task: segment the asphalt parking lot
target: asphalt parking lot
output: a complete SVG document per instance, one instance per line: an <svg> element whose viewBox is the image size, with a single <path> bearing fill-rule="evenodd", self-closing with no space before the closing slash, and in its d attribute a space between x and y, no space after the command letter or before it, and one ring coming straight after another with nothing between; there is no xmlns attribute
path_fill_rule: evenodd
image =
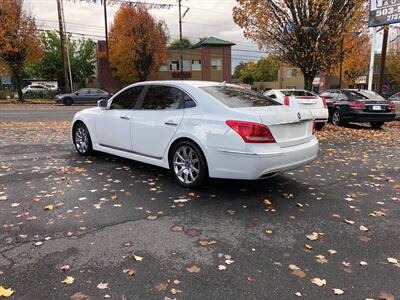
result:
<svg viewBox="0 0 400 300"><path fill-rule="evenodd" d="M400 122L392 123L380 131L358 126L339 130L330 125L320 134L321 147L318 159L310 165L268 180L252 182L221 180L212 180L201 190L186 190L176 185L166 170L100 153L93 157L83 158L77 154L69 140L69 122L48 110L44 119L4 122L4 113L1 109L0 133L0 285L13 290L13 299L282 299L398 299L400 293Z"/></svg>

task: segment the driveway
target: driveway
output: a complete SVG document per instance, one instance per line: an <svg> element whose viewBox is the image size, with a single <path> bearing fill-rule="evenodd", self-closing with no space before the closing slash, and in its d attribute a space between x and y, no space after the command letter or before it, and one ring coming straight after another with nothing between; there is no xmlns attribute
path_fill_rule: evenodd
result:
<svg viewBox="0 0 400 300"><path fill-rule="evenodd" d="M170 177L167 170L103 154L85 158L78 155L69 141L69 122L54 122L2 122L0 134L0 241L0 285L13 289L15 299L194 299L376 299L394 299L400 296L400 150L399 123L391 123L382 132L364 128L339 129L330 125L319 135L321 147L318 159L310 165L268 180L255 182L212 180L200 190L181 189Z"/></svg>

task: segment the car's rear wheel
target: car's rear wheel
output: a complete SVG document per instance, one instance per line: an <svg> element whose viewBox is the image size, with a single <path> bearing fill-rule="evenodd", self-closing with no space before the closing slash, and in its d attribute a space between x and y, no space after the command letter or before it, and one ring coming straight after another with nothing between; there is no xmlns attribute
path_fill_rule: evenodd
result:
<svg viewBox="0 0 400 300"><path fill-rule="evenodd" d="M200 148L194 143L188 140L187 140L176 143L171 150L169 157L169 161L170 169L175 179L181 186L189 188L193 188L201 186L205 181L207 179L208 175L207 163L204 155Z"/></svg>
<svg viewBox="0 0 400 300"><path fill-rule="evenodd" d="M73 138L75 147L79 154L86 156L92 154L93 151L92 144L89 132L87 128L83 123L80 122L73 126Z"/></svg>
<svg viewBox="0 0 400 300"><path fill-rule="evenodd" d="M315 124L316 126L316 130L318 131L322 130L325 125L325 124L326 123L320 122Z"/></svg>
<svg viewBox="0 0 400 300"><path fill-rule="evenodd" d="M337 110L339 109L335 110L332 116L332 123L337 126L341 126L345 125L345 123L342 118L339 110Z"/></svg>
<svg viewBox="0 0 400 300"><path fill-rule="evenodd" d="M64 101L64 105L69 106L73 104L73 100L70 98L66 98Z"/></svg>
<svg viewBox="0 0 400 300"><path fill-rule="evenodd" d="M384 124L384 122L370 122L371 127L375 129L381 129L381 128Z"/></svg>

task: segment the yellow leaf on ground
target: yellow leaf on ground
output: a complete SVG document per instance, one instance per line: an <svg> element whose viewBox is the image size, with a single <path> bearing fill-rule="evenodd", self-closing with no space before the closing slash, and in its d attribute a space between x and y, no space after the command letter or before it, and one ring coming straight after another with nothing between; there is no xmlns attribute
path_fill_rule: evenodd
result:
<svg viewBox="0 0 400 300"><path fill-rule="evenodd" d="M9 297L15 292L10 288L7 289L2 286L0 286L0 297Z"/></svg>
<svg viewBox="0 0 400 300"><path fill-rule="evenodd" d="M108 283L102 283L102 282L98 284L97 287L99 289L104 290L102 289L107 289L108 287Z"/></svg>
<svg viewBox="0 0 400 300"><path fill-rule="evenodd" d="M62 283L70 285L71 284L74 282L74 277L71 276L67 276L65 280L62 281Z"/></svg>
<svg viewBox="0 0 400 300"><path fill-rule="evenodd" d="M396 185L395 186L396 189L400 189L400 183Z"/></svg>
<svg viewBox="0 0 400 300"><path fill-rule="evenodd" d="M343 290L336 288L333 289L335 295L341 295L345 292Z"/></svg>
<svg viewBox="0 0 400 300"><path fill-rule="evenodd" d="M138 260L139 262L143 260L143 257L135 255L134 254L134 258L137 262Z"/></svg>
<svg viewBox="0 0 400 300"><path fill-rule="evenodd" d="M321 279L317 277L312 279L311 280L312 283L317 285L321 287L321 286L326 285L326 281L325 279Z"/></svg>
<svg viewBox="0 0 400 300"><path fill-rule="evenodd" d="M304 278L306 275L304 271L300 270L293 270L292 274L300 278Z"/></svg>
<svg viewBox="0 0 400 300"><path fill-rule="evenodd" d="M44 208L44 210L53 210L54 206L52 205L46 205Z"/></svg>
<svg viewBox="0 0 400 300"><path fill-rule="evenodd" d="M118 197L117 194L113 194L111 197L111 200L117 200Z"/></svg>
<svg viewBox="0 0 400 300"><path fill-rule="evenodd" d="M198 243L202 246L206 246L210 245L215 244L218 242L214 240L199 240Z"/></svg>
<svg viewBox="0 0 400 300"><path fill-rule="evenodd" d="M314 232L308 235L306 235L307 239L311 240L312 241L317 240L318 238L318 233Z"/></svg>
<svg viewBox="0 0 400 300"><path fill-rule="evenodd" d="M390 257L388 258L387 259L387 260L389 263L396 264L398 263L398 259Z"/></svg>
<svg viewBox="0 0 400 300"><path fill-rule="evenodd" d="M200 268L194 265L192 267L188 267L186 270L191 273L196 273L200 272Z"/></svg>
<svg viewBox="0 0 400 300"><path fill-rule="evenodd" d="M265 198L263 201L263 204L267 206L271 206L272 204L269 199Z"/></svg>

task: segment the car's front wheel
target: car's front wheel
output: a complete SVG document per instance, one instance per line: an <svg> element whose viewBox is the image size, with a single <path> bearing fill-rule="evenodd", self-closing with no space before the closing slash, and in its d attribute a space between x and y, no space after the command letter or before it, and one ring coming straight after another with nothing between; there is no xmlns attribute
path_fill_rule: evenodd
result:
<svg viewBox="0 0 400 300"><path fill-rule="evenodd" d="M92 154L93 151L92 144L89 132L87 128L83 123L80 122L73 126L73 138L75 147L79 154L86 156Z"/></svg>
<svg viewBox="0 0 400 300"><path fill-rule="evenodd" d="M208 172L207 163L204 155L200 148L194 143L188 140L179 142L172 147L169 157L169 161L170 169L176 181L182 186L188 188L193 188L201 186L204 183L208 176Z"/></svg>
<svg viewBox="0 0 400 300"><path fill-rule="evenodd" d="M65 106L71 106L73 104L73 100L71 98L67 98L63 101Z"/></svg>
<svg viewBox="0 0 400 300"><path fill-rule="evenodd" d="M381 128L384 124L384 122L370 122L371 127L375 129L381 129Z"/></svg>

